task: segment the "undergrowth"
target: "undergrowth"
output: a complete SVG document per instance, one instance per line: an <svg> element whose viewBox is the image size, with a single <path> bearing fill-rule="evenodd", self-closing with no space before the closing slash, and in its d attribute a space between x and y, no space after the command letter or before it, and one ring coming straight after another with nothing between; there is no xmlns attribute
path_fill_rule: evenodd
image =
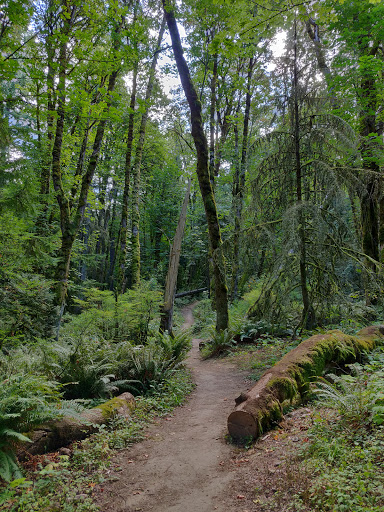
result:
<svg viewBox="0 0 384 512"><path fill-rule="evenodd" d="M191 377L188 371L176 371L160 385L149 391L146 396L136 398L137 407L129 419L116 418L107 426L103 426L98 433L83 442L74 444L71 456L54 454L33 457L25 466L25 475L2 487L0 491L0 510L6 510L10 512L92 512L99 510L93 501L92 496L95 486L108 480L106 474L112 463L113 450L122 449L146 437L145 429L156 416L166 415L184 401L193 388Z"/></svg>
<svg viewBox="0 0 384 512"><path fill-rule="evenodd" d="M281 338L276 338L269 335L263 335L258 339L256 344L248 345L238 345L234 351L229 356L232 361L241 369L249 372L249 379L257 381L265 371L273 366L277 362L287 353L298 345L302 341L302 337L294 340Z"/></svg>
<svg viewBox="0 0 384 512"><path fill-rule="evenodd" d="M315 416L314 423L308 434L307 442L295 463L295 471L285 475L285 481L290 480L293 499L287 510L298 512L380 512L384 509L384 352L382 348L367 356L369 363L363 366L359 364L350 365L351 372L340 376L333 376L321 381L315 390L318 400L319 411Z"/></svg>

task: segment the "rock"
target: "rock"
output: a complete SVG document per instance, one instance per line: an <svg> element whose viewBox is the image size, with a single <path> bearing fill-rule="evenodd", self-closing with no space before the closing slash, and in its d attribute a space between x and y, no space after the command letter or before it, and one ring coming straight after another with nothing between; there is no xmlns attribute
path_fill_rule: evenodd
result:
<svg viewBox="0 0 384 512"><path fill-rule="evenodd" d="M59 449L59 454L62 455L67 456L71 456L72 452L69 448L67 448L63 447Z"/></svg>

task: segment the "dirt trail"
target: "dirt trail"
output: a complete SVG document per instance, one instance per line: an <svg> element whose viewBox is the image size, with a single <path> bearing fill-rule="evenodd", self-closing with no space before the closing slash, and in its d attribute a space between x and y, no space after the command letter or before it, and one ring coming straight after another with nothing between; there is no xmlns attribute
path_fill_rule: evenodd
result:
<svg viewBox="0 0 384 512"><path fill-rule="evenodd" d="M196 388L185 405L176 409L171 416L159 420L150 427L148 438L129 449L119 453L114 461L122 470L115 474L117 481L104 486L104 492L99 494L98 504L103 512L131 512L136 511L151 512L225 512L242 510L234 500L232 504L225 498L236 468L231 469L231 460L236 449L224 442L226 419L234 404L234 399L240 392L248 387L244 374L227 362L220 360L201 361L198 347L199 340L195 338L187 363L193 373L196 384ZM184 309L184 328L191 326L193 322L192 305Z"/></svg>

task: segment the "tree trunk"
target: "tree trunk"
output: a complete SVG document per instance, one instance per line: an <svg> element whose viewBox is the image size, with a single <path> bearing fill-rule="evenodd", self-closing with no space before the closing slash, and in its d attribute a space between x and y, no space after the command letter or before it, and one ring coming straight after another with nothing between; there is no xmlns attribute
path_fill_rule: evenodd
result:
<svg viewBox="0 0 384 512"><path fill-rule="evenodd" d="M208 225L209 238L213 256L213 276L215 281L216 329L220 331L228 328L228 308L227 289L225 279L225 266L219 225L215 200L213 190L210 182L207 139L205 135L201 113L201 105L191 78L188 66L183 55L180 37L174 14L167 0L163 0L164 10L172 42L173 50L181 82L190 108L192 132L197 154L197 173Z"/></svg>
<svg viewBox="0 0 384 512"><path fill-rule="evenodd" d="M154 83L155 73L160 47L165 29L165 16L163 18L158 37L157 44L150 69L145 99L145 111L142 115L139 133L139 137L136 149L135 159L132 171L133 177L132 204L132 284L136 285L140 283L141 272L140 267L141 263L140 240L140 202L141 180L141 164L145 138L146 125L149 111L149 103L152 93Z"/></svg>
<svg viewBox="0 0 384 512"><path fill-rule="evenodd" d="M70 252L73 241L70 232L70 211L69 202L65 195L62 181L61 168L61 157L64 129L64 122L66 94L66 71L68 62L67 59L67 44L66 40L71 28L69 9L69 5L65 2L62 8L68 12L68 17L63 16L65 19L63 27L63 42L60 47L58 64L59 72L59 78L57 87L58 97L58 102L56 128L55 137L52 150L52 174L53 184L60 211L60 222L62 237L62 245L59 254L59 261L56 270L56 301L60 308L60 312L59 325L60 323L66 292L67 284L67 277L69 270L69 262Z"/></svg>
<svg viewBox="0 0 384 512"><path fill-rule="evenodd" d="M363 241L363 252L374 260L378 262L380 258L379 253L379 219L378 194L380 175L380 167L378 163L376 153L383 148L377 148L377 143L371 140L372 134L377 132L376 119L377 100L376 95L376 87L375 80L369 75L362 78L360 102L361 102L360 129L360 135L363 140L361 147L361 151L363 162L363 167L367 174L365 178L366 182L364 190L361 196L361 218ZM376 272L376 266L371 263L367 264Z"/></svg>
<svg viewBox="0 0 384 512"><path fill-rule="evenodd" d="M298 217L300 246L300 260L299 264L300 276L300 282L303 304L303 309L301 325L307 329L311 329L316 325L315 312L311 303L308 289L307 276L306 234L305 231L305 216L302 207L303 194L302 193L302 173L301 160L300 137L300 122L298 88L298 71L297 48L297 42L296 21L295 19L294 48L294 81L293 85L294 93L294 131L296 178L296 200L299 207Z"/></svg>
<svg viewBox="0 0 384 512"><path fill-rule="evenodd" d="M233 188L233 206L235 218L233 241L232 272L231 299L234 300L238 297L238 286L240 270L240 241L241 225L244 199L245 177L247 161L249 125L251 102L252 97L251 92L251 84L253 71L255 63L255 58L249 58L247 77L247 85L246 100L243 125L243 132L240 167L236 164L235 182Z"/></svg>
<svg viewBox="0 0 384 512"><path fill-rule="evenodd" d="M213 57L213 68L211 81L210 86L211 91L210 108L210 135L209 158L209 170L212 187L214 187L215 173L215 123L216 101L216 87L217 83L218 63L218 56L216 53Z"/></svg>
<svg viewBox="0 0 384 512"><path fill-rule="evenodd" d="M55 52L53 46L53 20L54 16L53 9L53 1L49 0L47 14L47 18L46 22L47 26L48 34L46 38L47 64L47 76L46 80L47 84L47 147L43 152L43 163L40 184L40 193L45 206L50 189L51 167L51 157L52 145L54 137L54 123L55 101L55 73L54 60Z"/></svg>
<svg viewBox="0 0 384 512"><path fill-rule="evenodd" d="M138 66L138 61L136 61L134 67L133 72L132 89L129 108L129 113L126 150L125 155L124 180L124 186L122 202L122 208L120 226L118 239L119 243L117 259L117 278L116 287L119 294L124 294L126 286L126 278L125 273L126 267L127 247L128 225L128 204L130 188L132 151L134 136L134 126L137 88ZM134 7L133 26L137 21L137 13L139 5L139 0L137 0Z"/></svg>
<svg viewBox="0 0 384 512"><path fill-rule="evenodd" d="M117 276L117 281L116 285L118 289L119 293L124 293L126 284L125 273L125 267L127 252L128 217L128 206L130 183L132 149L134 134L134 125L136 98L137 86L137 80L138 66L136 65L133 72L132 90L130 102L130 111L128 125L127 144L125 157L124 180L124 188L122 202L122 209L120 226L119 239L118 269Z"/></svg>
<svg viewBox="0 0 384 512"><path fill-rule="evenodd" d="M361 206L362 251L367 255L366 267L375 273L378 267L373 261L380 261L380 246L384 244L384 231L381 227L380 223L378 183L380 179L379 174L381 170L374 153L378 148L372 147L378 143L370 141L370 134L377 133L377 121L376 117L377 105L377 95L374 71L365 71L367 75L361 77L360 87L357 94L357 99L361 109L359 134L363 140L361 151L363 162L363 167L367 172L365 186L359 195ZM334 90L332 86L332 74L326 62L319 35L319 28L314 20L309 19L306 24L308 34L314 44L319 68L326 80L332 108L337 108L338 106ZM367 42L366 37L362 37L358 45L359 57L362 58L375 55L379 47L375 43L371 47ZM366 299L368 304L376 301L371 295L370 290L366 289Z"/></svg>
<svg viewBox="0 0 384 512"><path fill-rule="evenodd" d="M320 34L320 30L318 24L311 17L306 22L306 26L307 32L309 36L313 43L314 47L319 70L322 74L327 84L329 98L330 100L331 106L334 110L338 108L338 104L334 88L332 84L332 75L331 71L326 62L324 50L321 43Z"/></svg>
<svg viewBox="0 0 384 512"><path fill-rule="evenodd" d="M160 332L168 331L169 334L172 335L172 325L173 313L174 299L176 288L179 264L181 249L187 214L188 205L191 187L191 179L189 179L176 231L172 246L170 252L168 271L166 278L164 298L164 301L161 312L160 327Z"/></svg>

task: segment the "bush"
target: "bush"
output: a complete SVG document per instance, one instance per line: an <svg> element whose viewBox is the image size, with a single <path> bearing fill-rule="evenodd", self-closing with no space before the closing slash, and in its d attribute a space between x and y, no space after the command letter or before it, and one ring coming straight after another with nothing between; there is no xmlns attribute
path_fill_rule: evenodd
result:
<svg viewBox="0 0 384 512"><path fill-rule="evenodd" d="M166 357L168 356L161 347L153 344L146 346L124 346L124 357L118 367L117 371L117 375L126 382L124 388L137 395L144 394L152 390L156 390L160 384L170 377L175 370L176 366L175 359Z"/></svg>
<svg viewBox="0 0 384 512"><path fill-rule="evenodd" d="M364 425L369 426L373 423L380 425L384 423L384 365L381 369L369 374L366 368L355 362L355 364L347 365L351 370L352 374L339 376L331 374L326 377L333 382L319 381L313 391L321 404L324 404L337 410L340 415L340 421L350 428L357 428Z"/></svg>
<svg viewBox="0 0 384 512"><path fill-rule="evenodd" d="M106 342L83 337L75 342L63 341L53 344L50 349L50 353L45 362L46 371L56 380L62 385L64 398L69 400L78 399L110 398L113 393L118 391L125 383L116 380L114 372L116 365L114 353L114 347L112 347Z"/></svg>
<svg viewBox="0 0 384 512"><path fill-rule="evenodd" d="M19 342L30 342L40 337L50 337L53 333L53 327L56 316L56 309L53 304L53 295L51 291L51 282L44 279L42 276L26 274L15 275L2 278L0 272L0 346L14 346Z"/></svg>

